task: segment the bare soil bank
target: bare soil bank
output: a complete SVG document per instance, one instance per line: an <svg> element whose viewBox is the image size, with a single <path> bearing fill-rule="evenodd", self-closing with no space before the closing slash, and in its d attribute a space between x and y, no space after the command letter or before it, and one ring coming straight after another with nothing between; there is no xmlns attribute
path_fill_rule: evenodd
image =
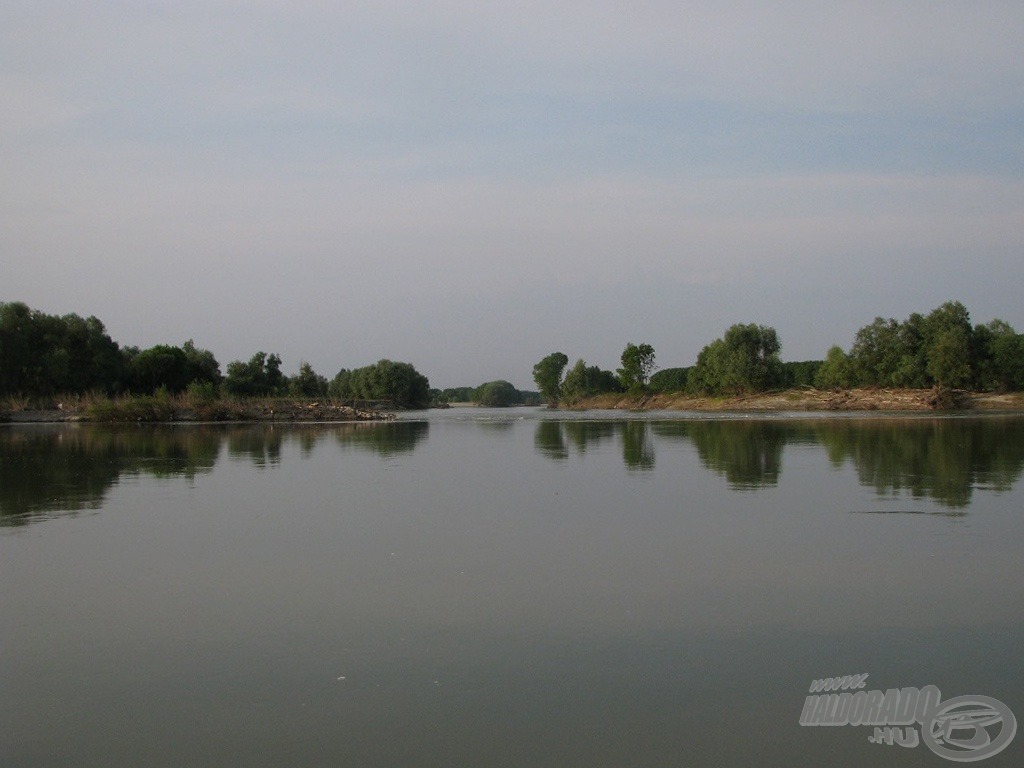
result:
<svg viewBox="0 0 1024 768"><path fill-rule="evenodd" d="M960 391L941 393L932 389L858 389L834 391L809 389L795 389L786 391L727 397L698 397L682 394L661 394L632 398L622 394L607 394L586 399L573 406L562 406L569 410L608 409L641 410L734 411L932 411L941 410L1024 411L1024 393L976 393Z"/></svg>

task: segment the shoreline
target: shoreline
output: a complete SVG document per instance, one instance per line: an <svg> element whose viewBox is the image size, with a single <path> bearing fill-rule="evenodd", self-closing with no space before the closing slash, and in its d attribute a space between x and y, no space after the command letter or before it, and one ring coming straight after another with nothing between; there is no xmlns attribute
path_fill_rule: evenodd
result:
<svg viewBox="0 0 1024 768"><path fill-rule="evenodd" d="M584 399L572 405L558 405L559 410L582 411L594 409L644 411L648 410L769 412L792 411L822 412L827 411L928 412L945 413L970 412L1024 412L1024 392L998 393L955 391L946 394L933 389L862 389L844 390L791 389L785 391L728 396L694 396L683 393L646 395L633 397L620 393L603 394Z"/></svg>
<svg viewBox="0 0 1024 768"><path fill-rule="evenodd" d="M25 408L0 411L0 423L12 424L51 423L84 423L91 424L136 423L330 423L380 421L391 421L396 418L394 413L331 403L279 400L258 400L248 401L216 400L205 403L187 404L148 397L93 402L89 404L59 405L55 408Z"/></svg>

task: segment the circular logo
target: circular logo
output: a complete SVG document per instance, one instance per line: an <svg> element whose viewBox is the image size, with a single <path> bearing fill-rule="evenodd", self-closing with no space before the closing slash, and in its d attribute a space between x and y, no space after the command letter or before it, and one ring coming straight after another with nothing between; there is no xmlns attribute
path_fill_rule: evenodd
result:
<svg viewBox="0 0 1024 768"><path fill-rule="evenodd" d="M1014 737L1016 730L1016 719L1008 707L997 699L984 696L966 695L953 698L939 703L931 714L930 722L921 729L921 737L925 744L939 756L952 761L969 762L987 758L1003 750Z"/></svg>

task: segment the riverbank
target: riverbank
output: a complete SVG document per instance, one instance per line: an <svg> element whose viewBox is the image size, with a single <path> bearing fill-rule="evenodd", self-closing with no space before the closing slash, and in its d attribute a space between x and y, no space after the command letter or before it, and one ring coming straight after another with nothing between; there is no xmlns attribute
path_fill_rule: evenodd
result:
<svg viewBox="0 0 1024 768"><path fill-rule="evenodd" d="M934 411L1024 411L1024 393L977 393L961 391L943 392L932 389L865 389L844 390L795 389L786 391L721 397L701 397L684 394L659 394L634 397L619 393L601 395L585 399L571 406L559 406L568 410L612 409L639 411L656 410L703 411Z"/></svg>
<svg viewBox="0 0 1024 768"><path fill-rule="evenodd" d="M50 407L33 407L27 404L0 410L0 422L26 423L93 422L99 423L184 422L326 422L387 421L395 418L393 413L377 410L369 405L362 407L332 402L275 398L259 399L222 399L200 400L186 396L170 397L141 397L101 398L88 397L55 403Z"/></svg>

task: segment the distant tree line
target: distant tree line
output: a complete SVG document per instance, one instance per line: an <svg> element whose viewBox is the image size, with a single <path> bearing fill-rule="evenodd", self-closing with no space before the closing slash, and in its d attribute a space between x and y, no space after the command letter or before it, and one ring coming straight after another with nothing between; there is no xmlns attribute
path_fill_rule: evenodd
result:
<svg viewBox="0 0 1024 768"><path fill-rule="evenodd" d="M513 384L505 380L497 380L482 384L476 387L458 387L431 391L431 404L438 406L446 406L451 403L473 403L480 406L489 407L502 407L539 405L541 401L539 393L535 392L518 390Z"/></svg>
<svg viewBox="0 0 1024 768"><path fill-rule="evenodd" d="M43 396L92 393L150 395L161 391L172 395L186 391L206 397L334 397L342 399L387 402L400 407L426 407L430 400L429 381L410 364L386 360L354 370L342 369L331 382L315 372L309 363L302 362L297 375L289 378L281 370L282 359L275 353L257 352L247 362L231 361L222 376L220 365L211 351L197 347L191 339L180 346L161 344L145 349L120 345L109 337L102 322L95 317L83 318L75 314L56 316L33 310L22 302L0 303L0 395Z"/></svg>
<svg viewBox="0 0 1024 768"><path fill-rule="evenodd" d="M947 302L925 316L914 312L904 322L876 317L874 321L858 330L848 353L838 346L830 347L816 377L816 385L822 388L844 388L862 386L909 388L943 387L972 389L979 391L1007 391L1024 389L1024 335L1016 333L1008 323L999 319L972 326L967 309L960 302Z"/></svg>
<svg viewBox="0 0 1024 768"><path fill-rule="evenodd" d="M589 365L581 358L562 376L568 364L568 356L562 352L552 352L533 367L533 375L542 399L551 407L560 403L573 404L585 398L601 394L628 392L632 394L640 394L648 391L649 381L655 366L655 351L651 345L628 343L620 358L622 367L615 372L604 370L597 366Z"/></svg>
<svg viewBox="0 0 1024 768"><path fill-rule="evenodd" d="M700 351L694 366L666 368L654 373L654 352L650 345L628 345L621 358L623 367L614 374L580 360L565 373L569 358L562 352L553 352L534 365L533 374L543 399L550 405L571 404L587 397L610 392L651 393L687 393L695 395L736 395L805 386L824 388L874 387L971 389L984 391L1024 389L1024 336L1000 319L972 327L967 309L958 302L947 302L926 315L913 314L903 322L878 318L858 331L849 352L836 345L829 349L824 360L781 362L781 342L774 328L755 324L736 324Z"/></svg>
<svg viewBox="0 0 1024 768"><path fill-rule="evenodd" d="M430 388L428 379L417 371L411 364L383 359L377 363L352 370L341 369L328 386L327 392L330 396L341 399L380 401L386 401L406 407L425 408L430 404Z"/></svg>

